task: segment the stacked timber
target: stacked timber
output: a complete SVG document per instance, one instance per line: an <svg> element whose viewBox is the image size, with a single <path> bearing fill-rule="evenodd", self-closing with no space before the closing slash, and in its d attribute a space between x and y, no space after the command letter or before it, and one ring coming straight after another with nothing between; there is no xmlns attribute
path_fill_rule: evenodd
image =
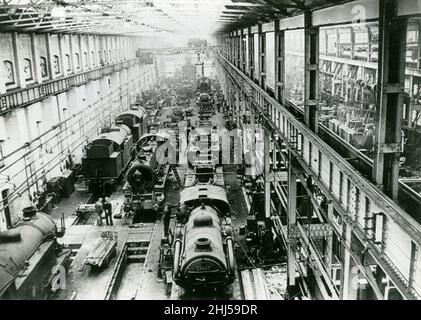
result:
<svg viewBox="0 0 421 320"><path fill-rule="evenodd" d="M101 237L97 243L92 251L90 252L85 260L85 264L89 265L94 268L100 268L108 265L109 262L116 253L117 239L117 233L113 232L106 231L101 233Z"/></svg>

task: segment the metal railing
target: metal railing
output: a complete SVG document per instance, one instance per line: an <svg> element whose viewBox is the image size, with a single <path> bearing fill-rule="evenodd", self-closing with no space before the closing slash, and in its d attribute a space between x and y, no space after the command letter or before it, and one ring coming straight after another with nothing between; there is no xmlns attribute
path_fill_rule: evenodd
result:
<svg viewBox="0 0 421 320"><path fill-rule="evenodd" d="M73 88L87 83L90 81L96 80L105 76L129 67L141 62L139 58L137 58L127 61L125 61L91 70L81 73L59 78L57 79L51 80L25 88L13 90L4 94L0 95L0 116L14 109L29 105L44 99L51 95L55 95Z"/></svg>

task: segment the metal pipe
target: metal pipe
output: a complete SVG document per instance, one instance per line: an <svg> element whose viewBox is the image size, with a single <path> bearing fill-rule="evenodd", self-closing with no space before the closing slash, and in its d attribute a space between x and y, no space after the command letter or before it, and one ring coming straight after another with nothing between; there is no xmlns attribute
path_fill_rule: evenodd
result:
<svg viewBox="0 0 421 320"><path fill-rule="evenodd" d="M174 265L173 278L176 279L178 278L179 268L180 261L181 245L181 241L180 239L176 239L175 241L174 256Z"/></svg>
<svg viewBox="0 0 421 320"><path fill-rule="evenodd" d="M233 243L233 239L230 237L228 237L226 241L227 245L227 260L228 270L231 275L233 275L235 271L235 263L234 254Z"/></svg>

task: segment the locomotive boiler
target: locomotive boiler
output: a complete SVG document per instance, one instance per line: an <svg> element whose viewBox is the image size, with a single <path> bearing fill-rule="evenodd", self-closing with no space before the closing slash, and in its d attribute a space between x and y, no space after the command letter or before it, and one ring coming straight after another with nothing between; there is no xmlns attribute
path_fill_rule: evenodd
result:
<svg viewBox="0 0 421 320"><path fill-rule="evenodd" d="M174 263L173 278L178 285L188 290L193 290L206 288L215 290L224 288L235 280L234 240L233 229L229 218L230 208L225 189L221 187L212 185L199 185L186 188L180 193L180 202L188 208L183 221L178 223L175 231L174 250Z"/></svg>
<svg viewBox="0 0 421 320"><path fill-rule="evenodd" d="M55 263L54 243L54 237L57 231L55 221L47 215L36 211L36 208L29 207L24 209L24 214L23 219L12 228L5 231L0 232L0 299L12 299L24 297L28 290L32 292L35 286L41 288L45 285L40 275L46 274L38 270L49 265L47 270L51 270ZM38 262L30 262L30 258L36 255L44 258L36 258ZM39 248L44 243L48 244L41 249ZM23 274L21 272L25 270Z"/></svg>

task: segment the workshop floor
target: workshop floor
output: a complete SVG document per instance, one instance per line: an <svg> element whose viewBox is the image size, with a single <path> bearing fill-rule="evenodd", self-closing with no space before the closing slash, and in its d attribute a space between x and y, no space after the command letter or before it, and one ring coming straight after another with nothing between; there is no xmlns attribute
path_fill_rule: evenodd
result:
<svg viewBox="0 0 421 320"><path fill-rule="evenodd" d="M114 218L114 226L97 226L94 220L90 220L86 225L69 225L65 235L59 242L74 248L74 259L68 276L66 289L61 291L55 299L103 299L114 273L117 257L112 259L109 267L99 272L92 272L89 266L84 265L84 260L100 238L101 231L113 231L118 232L117 252L121 252L129 238L149 241L149 247L144 263L128 264L124 272L124 276L120 283L116 299L130 299L145 300L166 299L170 298L166 285L162 279L158 277L160 245L163 234L163 224L160 220L147 224L140 228L130 228L126 225L122 226L120 220ZM229 201L234 213L232 220L237 238L239 229L246 221L247 209L239 180L237 180L236 165L223 165L224 177ZM84 189L79 186L70 199L64 199L54 208L53 217L59 219L63 213L68 222L80 202L85 203L91 195ZM180 189L171 171L166 184L166 204L175 205L179 202ZM242 299L238 278L228 290L225 299ZM118 211L123 201L123 195L117 190L111 197L114 213ZM221 113L212 118L213 125L223 128L225 121ZM183 183L185 168L181 166L177 169ZM178 299L187 298L181 290L177 294ZM171 109L167 109L163 111L165 118ZM191 122L198 120L196 111Z"/></svg>

